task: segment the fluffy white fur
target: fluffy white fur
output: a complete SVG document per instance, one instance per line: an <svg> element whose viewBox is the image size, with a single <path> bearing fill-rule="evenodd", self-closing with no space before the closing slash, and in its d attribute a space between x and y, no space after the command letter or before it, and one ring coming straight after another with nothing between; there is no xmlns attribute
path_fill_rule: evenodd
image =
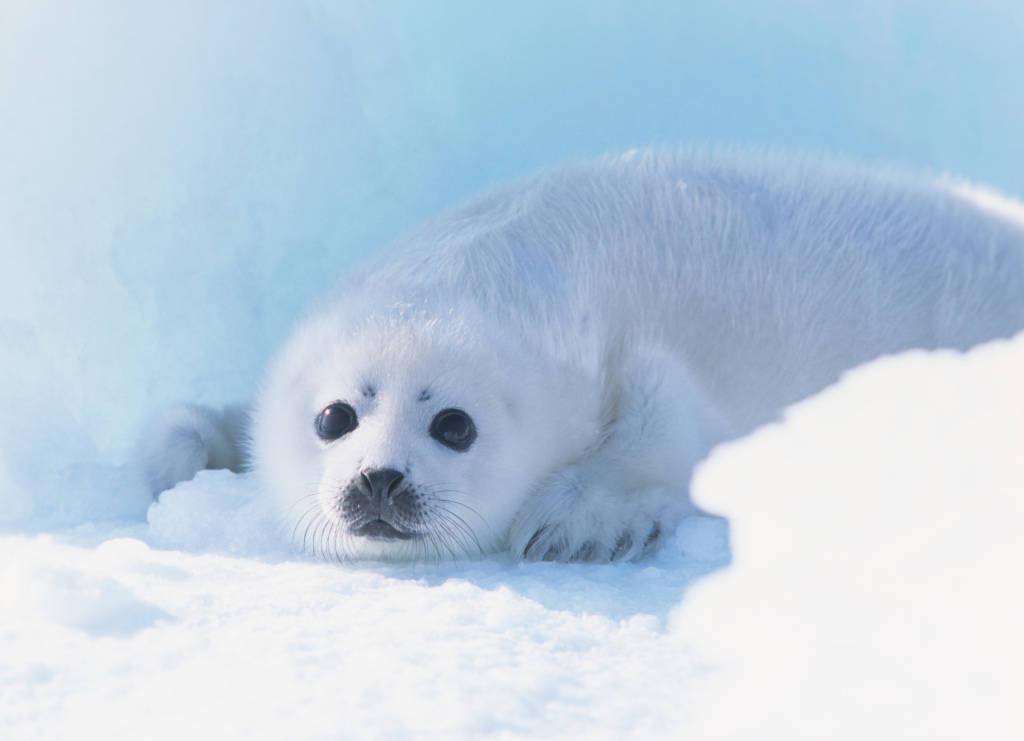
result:
<svg viewBox="0 0 1024 741"><path fill-rule="evenodd" d="M335 298L312 316L282 351L254 408L251 463L304 546L331 555L392 558L449 557L507 548L525 557L570 560L634 559L650 549L690 508L687 489L693 467L715 444L774 418L783 407L832 383L844 369L904 348L967 347L1024 328L1024 210L1011 202L954 185L830 161L726 154L631 153L586 164L567 166L484 196L423 225L381 259L346 280ZM336 506L341 493L364 469L396 468L415 486L422 510L421 537L406 542L352 536ZM219 447L238 435L220 430L216 413L177 410L158 429L143 455L156 491L224 458ZM466 452L451 451L427 435L432 416L448 406L471 413L480 436ZM337 399L353 405L361 422L355 431L326 445L313 432L318 411Z"/></svg>

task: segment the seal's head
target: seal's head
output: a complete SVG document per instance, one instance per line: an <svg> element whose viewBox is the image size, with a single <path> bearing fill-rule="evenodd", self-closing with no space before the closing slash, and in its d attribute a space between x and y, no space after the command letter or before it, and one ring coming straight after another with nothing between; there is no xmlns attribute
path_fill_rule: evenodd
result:
<svg viewBox="0 0 1024 741"><path fill-rule="evenodd" d="M264 485L279 502L296 541L319 556L345 558L453 558L502 548L510 523L537 481L578 453L593 431L585 400L574 399L571 384L559 383L537 360L484 322L411 316L400 312L351 323L329 313L316 318L297 334L274 369L257 406L253 429L253 463Z"/></svg>

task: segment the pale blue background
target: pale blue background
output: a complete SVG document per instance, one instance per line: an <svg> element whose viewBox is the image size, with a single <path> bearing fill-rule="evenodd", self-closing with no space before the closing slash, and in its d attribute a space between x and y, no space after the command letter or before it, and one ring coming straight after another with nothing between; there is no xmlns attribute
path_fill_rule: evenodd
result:
<svg viewBox="0 0 1024 741"><path fill-rule="evenodd" d="M725 144L834 152L960 175L1024 194L1024 3L1014 0L687 3L598 0L587 2L65 2L0 0L0 523L74 522L102 515L137 515L141 505L78 499L76 483L123 461L146 415L173 400L224 401L252 396L268 356L305 309L357 259L436 210L498 181L562 160L647 144Z"/></svg>

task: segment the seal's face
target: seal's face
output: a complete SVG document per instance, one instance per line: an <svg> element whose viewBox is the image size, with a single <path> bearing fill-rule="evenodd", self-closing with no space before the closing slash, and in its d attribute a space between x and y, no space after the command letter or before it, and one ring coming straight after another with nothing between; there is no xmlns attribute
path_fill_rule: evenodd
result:
<svg viewBox="0 0 1024 741"><path fill-rule="evenodd" d="M428 554L462 555L483 549L490 522L503 514L495 511L502 495L507 499L518 482L500 474L501 441L512 422L512 401L484 390L460 359L420 355L420 362L410 362L405 347L400 360L388 353L346 364L346 378L340 373L322 385L317 395L319 410L307 419L309 443L316 447L320 474L316 499L319 513L328 521L322 534L311 530L314 548L382 555L398 555L416 551Z"/></svg>
<svg viewBox="0 0 1024 741"><path fill-rule="evenodd" d="M340 335L329 323L303 331L272 376L255 417L254 461L266 484L281 501L296 541L308 550L325 557L414 558L454 558L501 548L510 523L535 483L568 455L572 434L550 422L557 413L548 397L551 386L514 351L503 352L492 337L427 322L367 325Z"/></svg>
<svg viewBox="0 0 1024 741"><path fill-rule="evenodd" d="M363 464L365 457L358 463L359 473L338 493L328 484L323 497L334 514L342 520L346 529L352 534L378 540L409 540L434 535L433 521L442 520L451 528L451 535L461 534L472 537L472 531L466 533L459 515L450 511L444 504L460 504L456 501L428 495L434 493L431 486L418 485L406 478L411 472L411 461L406 461L402 470L391 466L398 465L399 455L394 462ZM452 451L467 452L477 438L475 423L471 416L462 409L447 408L438 412L430 422L429 436ZM329 446L359 430L359 415L349 402L335 401L328 405L317 416L315 425L317 436ZM427 404L432 398L431 390L423 389L416 400ZM376 389L366 388L362 394L376 398Z"/></svg>

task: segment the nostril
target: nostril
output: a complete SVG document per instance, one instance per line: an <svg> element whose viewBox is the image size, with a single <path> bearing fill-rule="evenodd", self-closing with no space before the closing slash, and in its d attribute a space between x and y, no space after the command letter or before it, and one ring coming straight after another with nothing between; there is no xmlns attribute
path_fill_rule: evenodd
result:
<svg viewBox="0 0 1024 741"><path fill-rule="evenodd" d="M360 488L368 495L372 493L373 489L373 485L367 471L362 471L360 474Z"/></svg>
<svg viewBox="0 0 1024 741"><path fill-rule="evenodd" d="M404 478L404 474L394 469L383 468L362 471L360 475L368 490L374 498L386 499L396 492L401 482Z"/></svg>

